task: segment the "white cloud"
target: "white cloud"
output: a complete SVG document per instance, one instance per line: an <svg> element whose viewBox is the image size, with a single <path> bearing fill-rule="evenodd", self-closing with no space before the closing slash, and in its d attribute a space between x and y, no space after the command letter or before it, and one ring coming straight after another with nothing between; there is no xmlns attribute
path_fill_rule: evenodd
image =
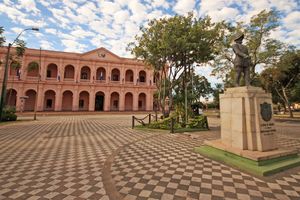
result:
<svg viewBox="0 0 300 200"><path fill-rule="evenodd" d="M50 6L50 2L46 0L39 0L39 3L46 7Z"/></svg>
<svg viewBox="0 0 300 200"><path fill-rule="evenodd" d="M43 41L40 41L40 46L42 49L49 50L55 50L53 46L53 43L50 42L45 40L41 40Z"/></svg>
<svg viewBox="0 0 300 200"><path fill-rule="evenodd" d="M65 5L66 6L69 8L73 9L74 10L78 8L78 4L77 4L72 0L64 0L62 1Z"/></svg>
<svg viewBox="0 0 300 200"><path fill-rule="evenodd" d="M81 23L85 23L89 22L98 18L96 14L96 10L97 10L96 6L93 2L89 2L85 4L80 6L76 11L78 16L78 21L74 21L74 22Z"/></svg>
<svg viewBox="0 0 300 200"><path fill-rule="evenodd" d="M87 47L87 45L83 44L80 43L74 40L63 39L62 41L61 39L62 44L66 47L64 50L64 51L69 52L76 52L80 53L85 52L85 51Z"/></svg>
<svg viewBox="0 0 300 200"><path fill-rule="evenodd" d="M55 29L53 28L46 28L45 31L47 33L49 33L55 35L59 32Z"/></svg>
<svg viewBox="0 0 300 200"><path fill-rule="evenodd" d="M41 10L37 9L37 8L34 0L19 0L19 4L18 7L21 8L25 9L28 12L32 12L36 14L41 12L39 11Z"/></svg>
<svg viewBox="0 0 300 200"><path fill-rule="evenodd" d="M147 9L145 5L143 4L138 0L131 0L128 5L129 8L132 14L130 18L133 21L137 23L141 23L145 20L146 20L147 13Z"/></svg>
<svg viewBox="0 0 300 200"><path fill-rule="evenodd" d="M229 7L223 7L222 9L213 11L208 11L208 15L211 16L214 21L221 21L223 20L232 21L236 19L239 13L239 11L237 9Z"/></svg>
<svg viewBox="0 0 300 200"><path fill-rule="evenodd" d="M78 27L75 27L73 31L70 32L70 34L77 38L82 39L87 37L91 37L91 36L95 35L95 33L88 31L83 30L80 26L76 26Z"/></svg>
<svg viewBox="0 0 300 200"><path fill-rule="evenodd" d="M121 10L121 8L119 4L114 2L106 1L101 1L100 3L99 1L99 6L101 11L102 11L103 14L108 15L113 15L120 10Z"/></svg>
<svg viewBox="0 0 300 200"><path fill-rule="evenodd" d="M24 29L18 27L14 27L10 29L15 33L18 34Z"/></svg>
<svg viewBox="0 0 300 200"><path fill-rule="evenodd" d="M178 0L174 8L174 11L179 14L185 15L187 13L191 11L193 11L193 10L195 6L195 2L196 4L195 0Z"/></svg>
<svg viewBox="0 0 300 200"><path fill-rule="evenodd" d="M300 11L296 11L289 13L283 20L283 21L285 25L288 29L296 29L300 27Z"/></svg>
<svg viewBox="0 0 300 200"><path fill-rule="evenodd" d="M150 4L153 8L157 8L161 7L166 9L170 7L170 3L168 1L164 0L151 0L150 3Z"/></svg>
<svg viewBox="0 0 300 200"><path fill-rule="evenodd" d="M129 10L120 10L114 14L114 19L115 23L119 24L123 24L126 20L127 21L130 15L131 14L127 11Z"/></svg>
<svg viewBox="0 0 300 200"><path fill-rule="evenodd" d="M134 36L139 30L138 25L135 23L131 21L127 21L125 24L125 31L126 35L130 35Z"/></svg>
<svg viewBox="0 0 300 200"><path fill-rule="evenodd" d="M67 26L71 21L67 18L66 19L64 10L55 8L50 8L48 9L52 12L53 18L55 18L56 19L54 23L55 23L60 26L63 27Z"/></svg>
<svg viewBox="0 0 300 200"><path fill-rule="evenodd" d="M299 7L299 3L298 1L298 5L296 1L298 0L270 0L270 4L274 6L277 10L282 11L287 13L292 11L294 9L298 7Z"/></svg>

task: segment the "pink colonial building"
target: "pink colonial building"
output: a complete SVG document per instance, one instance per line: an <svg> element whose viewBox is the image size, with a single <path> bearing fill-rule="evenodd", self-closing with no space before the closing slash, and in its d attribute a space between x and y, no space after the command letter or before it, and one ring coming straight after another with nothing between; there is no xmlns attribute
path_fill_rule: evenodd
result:
<svg viewBox="0 0 300 200"><path fill-rule="evenodd" d="M51 51L46 50L26 49L26 52L22 59L22 67L18 72L10 67L7 86L6 104L16 106L17 111L33 111L35 106L35 101L37 101L37 111L149 111L153 110L153 95L156 89L154 82L154 77L153 70L147 69L143 63L134 59L122 58L103 48L99 48L85 53L74 53ZM40 69L41 79L38 84L38 69L33 69L28 68L31 62L40 63L41 59L41 65ZM2 47L0 50L0 59L4 61L7 49ZM4 69L4 64L0 68L0 77L1 81L0 85L2 88L2 84Z"/></svg>

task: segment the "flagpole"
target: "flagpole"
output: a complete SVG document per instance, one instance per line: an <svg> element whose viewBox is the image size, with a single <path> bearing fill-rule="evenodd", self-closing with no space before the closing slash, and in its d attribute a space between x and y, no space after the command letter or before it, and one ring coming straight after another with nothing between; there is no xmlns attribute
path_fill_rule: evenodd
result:
<svg viewBox="0 0 300 200"><path fill-rule="evenodd" d="M35 101L34 116L34 120L38 119L36 117L36 116L38 101L37 103L38 99L39 89L39 84L41 76L40 74L41 68L41 46L40 49L39 56L39 60L38 75L37 89Z"/></svg>

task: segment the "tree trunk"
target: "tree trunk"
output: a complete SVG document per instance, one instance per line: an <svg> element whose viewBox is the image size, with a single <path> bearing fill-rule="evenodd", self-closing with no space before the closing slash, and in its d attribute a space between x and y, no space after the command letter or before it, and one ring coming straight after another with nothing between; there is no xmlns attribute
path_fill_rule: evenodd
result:
<svg viewBox="0 0 300 200"><path fill-rule="evenodd" d="M293 118L293 113L291 109L291 105L287 96L286 92L286 88L282 87L283 95L285 99L285 101L287 105L290 117L291 118Z"/></svg>
<svg viewBox="0 0 300 200"><path fill-rule="evenodd" d="M286 105L285 101L284 103L283 101L283 110L284 114L287 112Z"/></svg>

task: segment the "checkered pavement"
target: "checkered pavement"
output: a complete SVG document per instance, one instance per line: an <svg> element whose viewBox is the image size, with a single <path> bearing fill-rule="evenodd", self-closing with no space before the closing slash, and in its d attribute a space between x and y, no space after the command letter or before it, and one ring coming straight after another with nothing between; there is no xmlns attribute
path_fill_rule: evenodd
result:
<svg viewBox="0 0 300 200"><path fill-rule="evenodd" d="M112 173L117 189L126 200L162 199L167 200L175 200L188 199L186 200L203 199L240 199L244 200L275 199L285 199L300 200L300 169L293 173L277 179L262 180L203 157L193 152L193 147L203 144L203 139L208 138L213 139L219 137L218 133L213 134L201 133L201 136L192 138L185 135L163 135L133 144L116 156L112 169Z"/></svg>
<svg viewBox="0 0 300 200"><path fill-rule="evenodd" d="M130 129L130 116L100 116L94 115L92 116L80 116L46 117L35 122L21 123L10 126L0 127L0 199L89 199L102 200L135 199L139 200L150 199L178 200L183 199L252 199L300 199L300 167L278 176L262 180L203 157L193 152L193 148L202 144L205 139L215 139L220 137L219 131L213 131L190 134L169 134L157 132L150 132ZM280 134L278 140L281 146L299 148L300 144L299 139Z"/></svg>
<svg viewBox="0 0 300 200"><path fill-rule="evenodd" d="M148 136L150 134L130 129L130 121L123 117L112 120L102 116L98 117L94 116L89 117L81 116L76 117L57 117L43 118L36 122L30 122L8 126L0 127L0 199L98 199L109 199L103 186L102 173L103 165L107 157L120 147L128 143Z"/></svg>

